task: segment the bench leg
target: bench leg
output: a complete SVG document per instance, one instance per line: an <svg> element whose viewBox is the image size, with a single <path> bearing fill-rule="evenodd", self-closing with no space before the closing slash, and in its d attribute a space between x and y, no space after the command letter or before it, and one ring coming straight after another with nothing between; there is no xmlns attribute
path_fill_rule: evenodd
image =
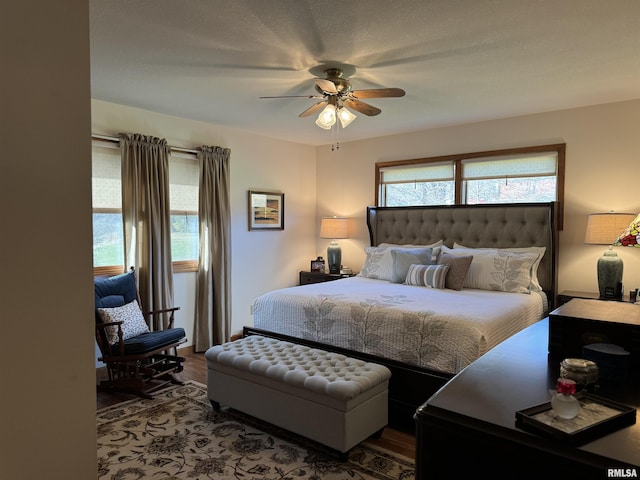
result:
<svg viewBox="0 0 640 480"><path fill-rule="evenodd" d="M216 412L220 411L220 403L216 401L210 399L211 404L215 412L216 410Z"/></svg>
<svg viewBox="0 0 640 480"><path fill-rule="evenodd" d="M372 438L376 439L374 440L379 440L382 436L385 429L385 427L383 427L372 435Z"/></svg>

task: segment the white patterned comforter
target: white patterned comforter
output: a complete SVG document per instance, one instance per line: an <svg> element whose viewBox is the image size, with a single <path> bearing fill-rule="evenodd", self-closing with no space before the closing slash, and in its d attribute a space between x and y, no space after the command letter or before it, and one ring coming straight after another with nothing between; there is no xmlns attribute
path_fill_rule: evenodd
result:
<svg viewBox="0 0 640 480"><path fill-rule="evenodd" d="M547 312L546 296L539 293L524 294L468 289L457 291L446 289L441 290L393 283L360 277L352 277L334 281L280 289L261 296L255 300L253 323L256 328L344 348L410 364L449 374L457 373L487 351L517 332L543 318Z"/></svg>

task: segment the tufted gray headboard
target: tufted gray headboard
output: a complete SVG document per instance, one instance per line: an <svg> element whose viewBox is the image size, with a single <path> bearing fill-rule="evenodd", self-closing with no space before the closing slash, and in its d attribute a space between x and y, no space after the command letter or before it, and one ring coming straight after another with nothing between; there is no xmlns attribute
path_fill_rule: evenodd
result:
<svg viewBox="0 0 640 480"><path fill-rule="evenodd" d="M548 203L488 205L472 205L404 207L367 207L367 224L369 229L371 246L376 246L382 243L409 244L420 245L433 243L441 239L451 248L455 241L468 247L494 247L498 248L540 246L547 248L538 270L539 280L548 297L551 309L556 305L557 285L557 245L558 239L556 221L556 202Z"/></svg>

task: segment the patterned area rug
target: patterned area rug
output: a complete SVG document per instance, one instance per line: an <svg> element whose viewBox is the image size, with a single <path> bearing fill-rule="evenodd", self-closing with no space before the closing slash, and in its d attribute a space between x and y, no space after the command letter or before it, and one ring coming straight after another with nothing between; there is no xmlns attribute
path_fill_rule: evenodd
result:
<svg viewBox="0 0 640 480"><path fill-rule="evenodd" d="M98 463L98 478L113 480L129 480L148 479L161 480L188 479L303 480L414 479L414 464L412 460L378 448L365 442L350 451L348 461L342 461L338 455L315 443L233 410L222 409L219 413L213 410L207 397L206 386L196 382L189 382L183 386L173 386L156 394L153 400L136 399L97 411Z"/></svg>

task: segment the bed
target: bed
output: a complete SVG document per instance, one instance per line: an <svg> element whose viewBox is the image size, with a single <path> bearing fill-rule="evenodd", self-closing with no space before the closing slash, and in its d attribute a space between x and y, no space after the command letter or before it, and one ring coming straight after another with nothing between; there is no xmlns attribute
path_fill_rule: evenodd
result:
<svg viewBox="0 0 640 480"><path fill-rule="evenodd" d="M335 281L280 289L261 296L254 303L254 326L245 328L244 335L258 334L306 344L383 364L392 370L389 395L390 425L412 431L414 410L448 380L480 356L515 333L545 317L556 301L557 261L556 203L438 207L367 207L367 220L371 246L365 250L366 259L361 272L356 276Z"/></svg>

